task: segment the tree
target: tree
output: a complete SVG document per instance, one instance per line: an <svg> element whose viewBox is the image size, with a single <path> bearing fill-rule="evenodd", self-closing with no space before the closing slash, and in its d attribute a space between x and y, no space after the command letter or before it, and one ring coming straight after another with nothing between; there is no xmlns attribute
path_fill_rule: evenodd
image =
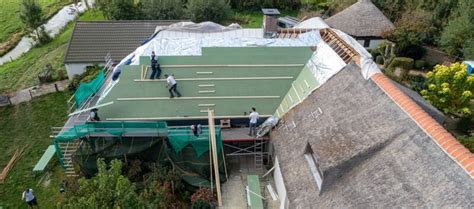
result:
<svg viewBox="0 0 474 209"><path fill-rule="evenodd" d="M118 20L131 20L142 19L142 15L140 9L139 10L140 4L135 4L135 0L112 0L112 2L109 9L111 19Z"/></svg>
<svg viewBox="0 0 474 209"><path fill-rule="evenodd" d="M208 21L219 22L225 19L230 13L230 9L229 2L225 0L188 0L186 5L187 9L187 13L191 20L197 22Z"/></svg>
<svg viewBox="0 0 474 209"><path fill-rule="evenodd" d="M422 46L424 42L430 31L429 24L429 16L426 12L420 11L407 11L395 24L397 28L392 31L388 31L384 33L384 37L396 43L397 53L398 56L409 57L415 59L419 59L424 56L425 51Z"/></svg>
<svg viewBox="0 0 474 209"><path fill-rule="evenodd" d="M146 18L146 19L161 20L178 20L183 18L184 14L183 2L180 0L142 0L142 8L142 12Z"/></svg>
<svg viewBox="0 0 474 209"><path fill-rule="evenodd" d="M143 16L140 10L140 2L136 3L135 2L134 0L96 0L96 8L101 11L107 19L120 20L130 20L143 19Z"/></svg>
<svg viewBox="0 0 474 209"><path fill-rule="evenodd" d="M79 180L79 187L76 191L72 190L67 196L65 203L62 207L67 208L143 208L144 204L143 203L135 191L135 187L125 176L121 175L122 166L122 162L118 160L114 160L110 163L110 167L108 170L106 164L103 159L97 159L98 173L95 177L88 179L83 178Z"/></svg>
<svg viewBox="0 0 474 209"><path fill-rule="evenodd" d="M146 186L143 191L140 195L146 203L147 208L157 208L161 209L172 208L183 208L175 195L179 193L184 193L184 186L181 182L181 176L175 171L169 169L165 167L153 167L150 175L145 178L144 183Z"/></svg>
<svg viewBox="0 0 474 209"><path fill-rule="evenodd" d="M44 27L40 27L44 21L42 8L36 0L22 0L21 3L20 14L20 18L22 22L26 27L28 31L33 32L34 34L33 38L39 41L40 44L43 44L51 40L48 34L45 32Z"/></svg>
<svg viewBox="0 0 474 209"><path fill-rule="evenodd" d="M461 116L471 115L470 104L470 100L474 91L474 75L467 75L467 64L455 63L449 66L438 65L434 67L433 71L427 73L427 88L421 91L423 97L436 107L446 113L455 114Z"/></svg>
<svg viewBox="0 0 474 209"><path fill-rule="evenodd" d="M440 38L440 45L442 49L452 56L456 56L463 57L467 59L474 59L474 53L474 15L471 13L474 9L474 1L470 0L460 0L459 5L456 12L451 16L451 19L448 24L444 29Z"/></svg>

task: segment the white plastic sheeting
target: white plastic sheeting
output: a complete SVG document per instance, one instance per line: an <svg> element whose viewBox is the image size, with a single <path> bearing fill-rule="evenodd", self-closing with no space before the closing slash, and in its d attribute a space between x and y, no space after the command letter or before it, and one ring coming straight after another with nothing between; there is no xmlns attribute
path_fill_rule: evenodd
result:
<svg viewBox="0 0 474 209"><path fill-rule="evenodd" d="M211 32L220 32L233 30L242 29L242 27L238 24L234 23L227 26L225 26L212 22L207 21L207 22L196 23L192 22L181 22L169 25L170 26L165 26L162 28L171 31L178 31L185 32L183 31L194 32L206 33Z"/></svg>
<svg viewBox="0 0 474 209"><path fill-rule="evenodd" d="M311 58L306 65L311 71L318 82L320 86L324 83L334 75L339 72L342 68L346 66L346 64L328 44L323 41L320 41L317 46L317 50L313 54Z"/></svg>
<svg viewBox="0 0 474 209"><path fill-rule="evenodd" d="M366 80L370 79L371 76L377 73L381 73L381 72L377 65L372 59L372 57L370 53L359 43L352 37L341 31L336 29L333 29L337 34L339 36L347 43L353 47L360 55L361 68L361 72L363 76Z"/></svg>
<svg viewBox="0 0 474 209"><path fill-rule="evenodd" d="M122 60L118 66L119 67L130 59L131 59L131 65L139 65L139 56L150 56L153 50L157 56L198 56L202 55L202 47L266 47L289 46L313 46L318 44L321 38L318 31L309 32L301 35L297 38L293 39L265 39L261 33L256 38L256 33L253 33L254 29L237 29L239 30L214 33L195 33L171 31L160 31L158 35L147 43L139 47L132 53ZM190 37L183 37L177 34L186 35ZM246 32L241 30L250 30L250 33ZM247 34L249 36L241 36Z"/></svg>
<svg viewBox="0 0 474 209"><path fill-rule="evenodd" d="M329 28L329 26L325 23L323 19L319 17L314 17L303 21L294 26L294 28L303 28L318 29Z"/></svg>

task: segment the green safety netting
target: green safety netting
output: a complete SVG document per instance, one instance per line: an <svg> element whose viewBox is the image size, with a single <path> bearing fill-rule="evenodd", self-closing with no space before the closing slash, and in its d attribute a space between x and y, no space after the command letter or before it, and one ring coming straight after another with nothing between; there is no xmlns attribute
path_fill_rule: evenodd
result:
<svg viewBox="0 0 474 209"><path fill-rule="evenodd" d="M75 93L76 105L78 107L88 98L97 92L105 81L105 74L103 68L99 73L95 79L87 83L81 83L79 87L76 91Z"/></svg>
<svg viewBox="0 0 474 209"><path fill-rule="evenodd" d="M148 165L157 164L160 166L172 166L183 175L183 180L193 187L208 187L210 184L210 166L211 159L209 154L209 150L198 156L195 148L190 144L186 145L178 154L172 146L171 138L161 137L90 137L82 139L81 145L73 155L73 159L80 167L82 172L88 176L93 176L97 171L97 167L96 162L97 158L103 158L107 161L114 159L122 159L124 162L139 159L143 165ZM225 175L222 149L218 154L218 160L221 180L225 182Z"/></svg>
<svg viewBox="0 0 474 209"><path fill-rule="evenodd" d="M108 161L115 159L121 159L125 162L137 159L141 161L144 165L148 162L156 162L161 164L166 157L166 152L165 150L166 146L163 146L163 138L159 137L90 137L84 139L81 145L74 154L73 157L74 162L78 164L82 172L87 176L93 176L97 171L97 163L96 165L97 158L102 158Z"/></svg>
<svg viewBox="0 0 474 209"><path fill-rule="evenodd" d="M192 132L191 128L174 128L172 129L168 129L168 137L171 145L176 153L180 153L185 146L191 145L194 149L198 158L204 153L208 151L210 147L209 138L209 132L208 128L203 128L201 133L196 137ZM221 131L220 128L216 128L215 132L216 134L217 149L218 153L221 151L222 147Z"/></svg>
<svg viewBox="0 0 474 209"><path fill-rule="evenodd" d="M70 141L88 135L103 135L122 136L127 134L156 135L166 135L167 131L167 126L166 122L115 122L102 121L98 122L91 122L81 125L77 125L65 131L60 132L58 136L56 136L56 141Z"/></svg>

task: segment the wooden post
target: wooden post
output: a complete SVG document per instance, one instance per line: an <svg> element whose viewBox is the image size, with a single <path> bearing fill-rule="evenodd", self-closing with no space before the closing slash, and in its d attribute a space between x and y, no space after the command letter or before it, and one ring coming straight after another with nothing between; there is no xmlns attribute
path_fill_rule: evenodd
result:
<svg viewBox="0 0 474 209"><path fill-rule="evenodd" d="M215 177L216 188L218 200L218 206L222 206L222 200L220 186L220 180L218 164L218 160L217 155L218 157L216 142L216 138L214 122L214 114L213 110L208 110L208 120L209 125L208 130L209 128L210 139L212 147L212 151Z"/></svg>
<svg viewBox="0 0 474 209"><path fill-rule="evenodd" d="M211 141L209 138L209 156L210 170L210 174L211 188L211 192L212 196L214 194L213 187L214 189L213 184L213 173L212 169L213 171L212 163L213 165L212 160L213 162L212 153L212 148Z"/></svg>

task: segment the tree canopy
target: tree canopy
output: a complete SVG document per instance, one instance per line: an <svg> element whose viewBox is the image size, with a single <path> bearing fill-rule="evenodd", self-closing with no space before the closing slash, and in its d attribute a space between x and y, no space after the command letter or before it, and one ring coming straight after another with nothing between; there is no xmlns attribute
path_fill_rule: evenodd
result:
<svg viewBox="0 0 474 209"><path fill-rule="evenodd" d="M90 179L81 178L78 183L79 188L75 191L74 190L69 193L63 207L66 208L143 208L144 206L143 202L136 193L136 188L125 176L121 175L122 169L122 162L119 160L112 160L110 164L110 168L107 168L107 165L102 158L97 160L98 170L98 174Z"/></svg>

